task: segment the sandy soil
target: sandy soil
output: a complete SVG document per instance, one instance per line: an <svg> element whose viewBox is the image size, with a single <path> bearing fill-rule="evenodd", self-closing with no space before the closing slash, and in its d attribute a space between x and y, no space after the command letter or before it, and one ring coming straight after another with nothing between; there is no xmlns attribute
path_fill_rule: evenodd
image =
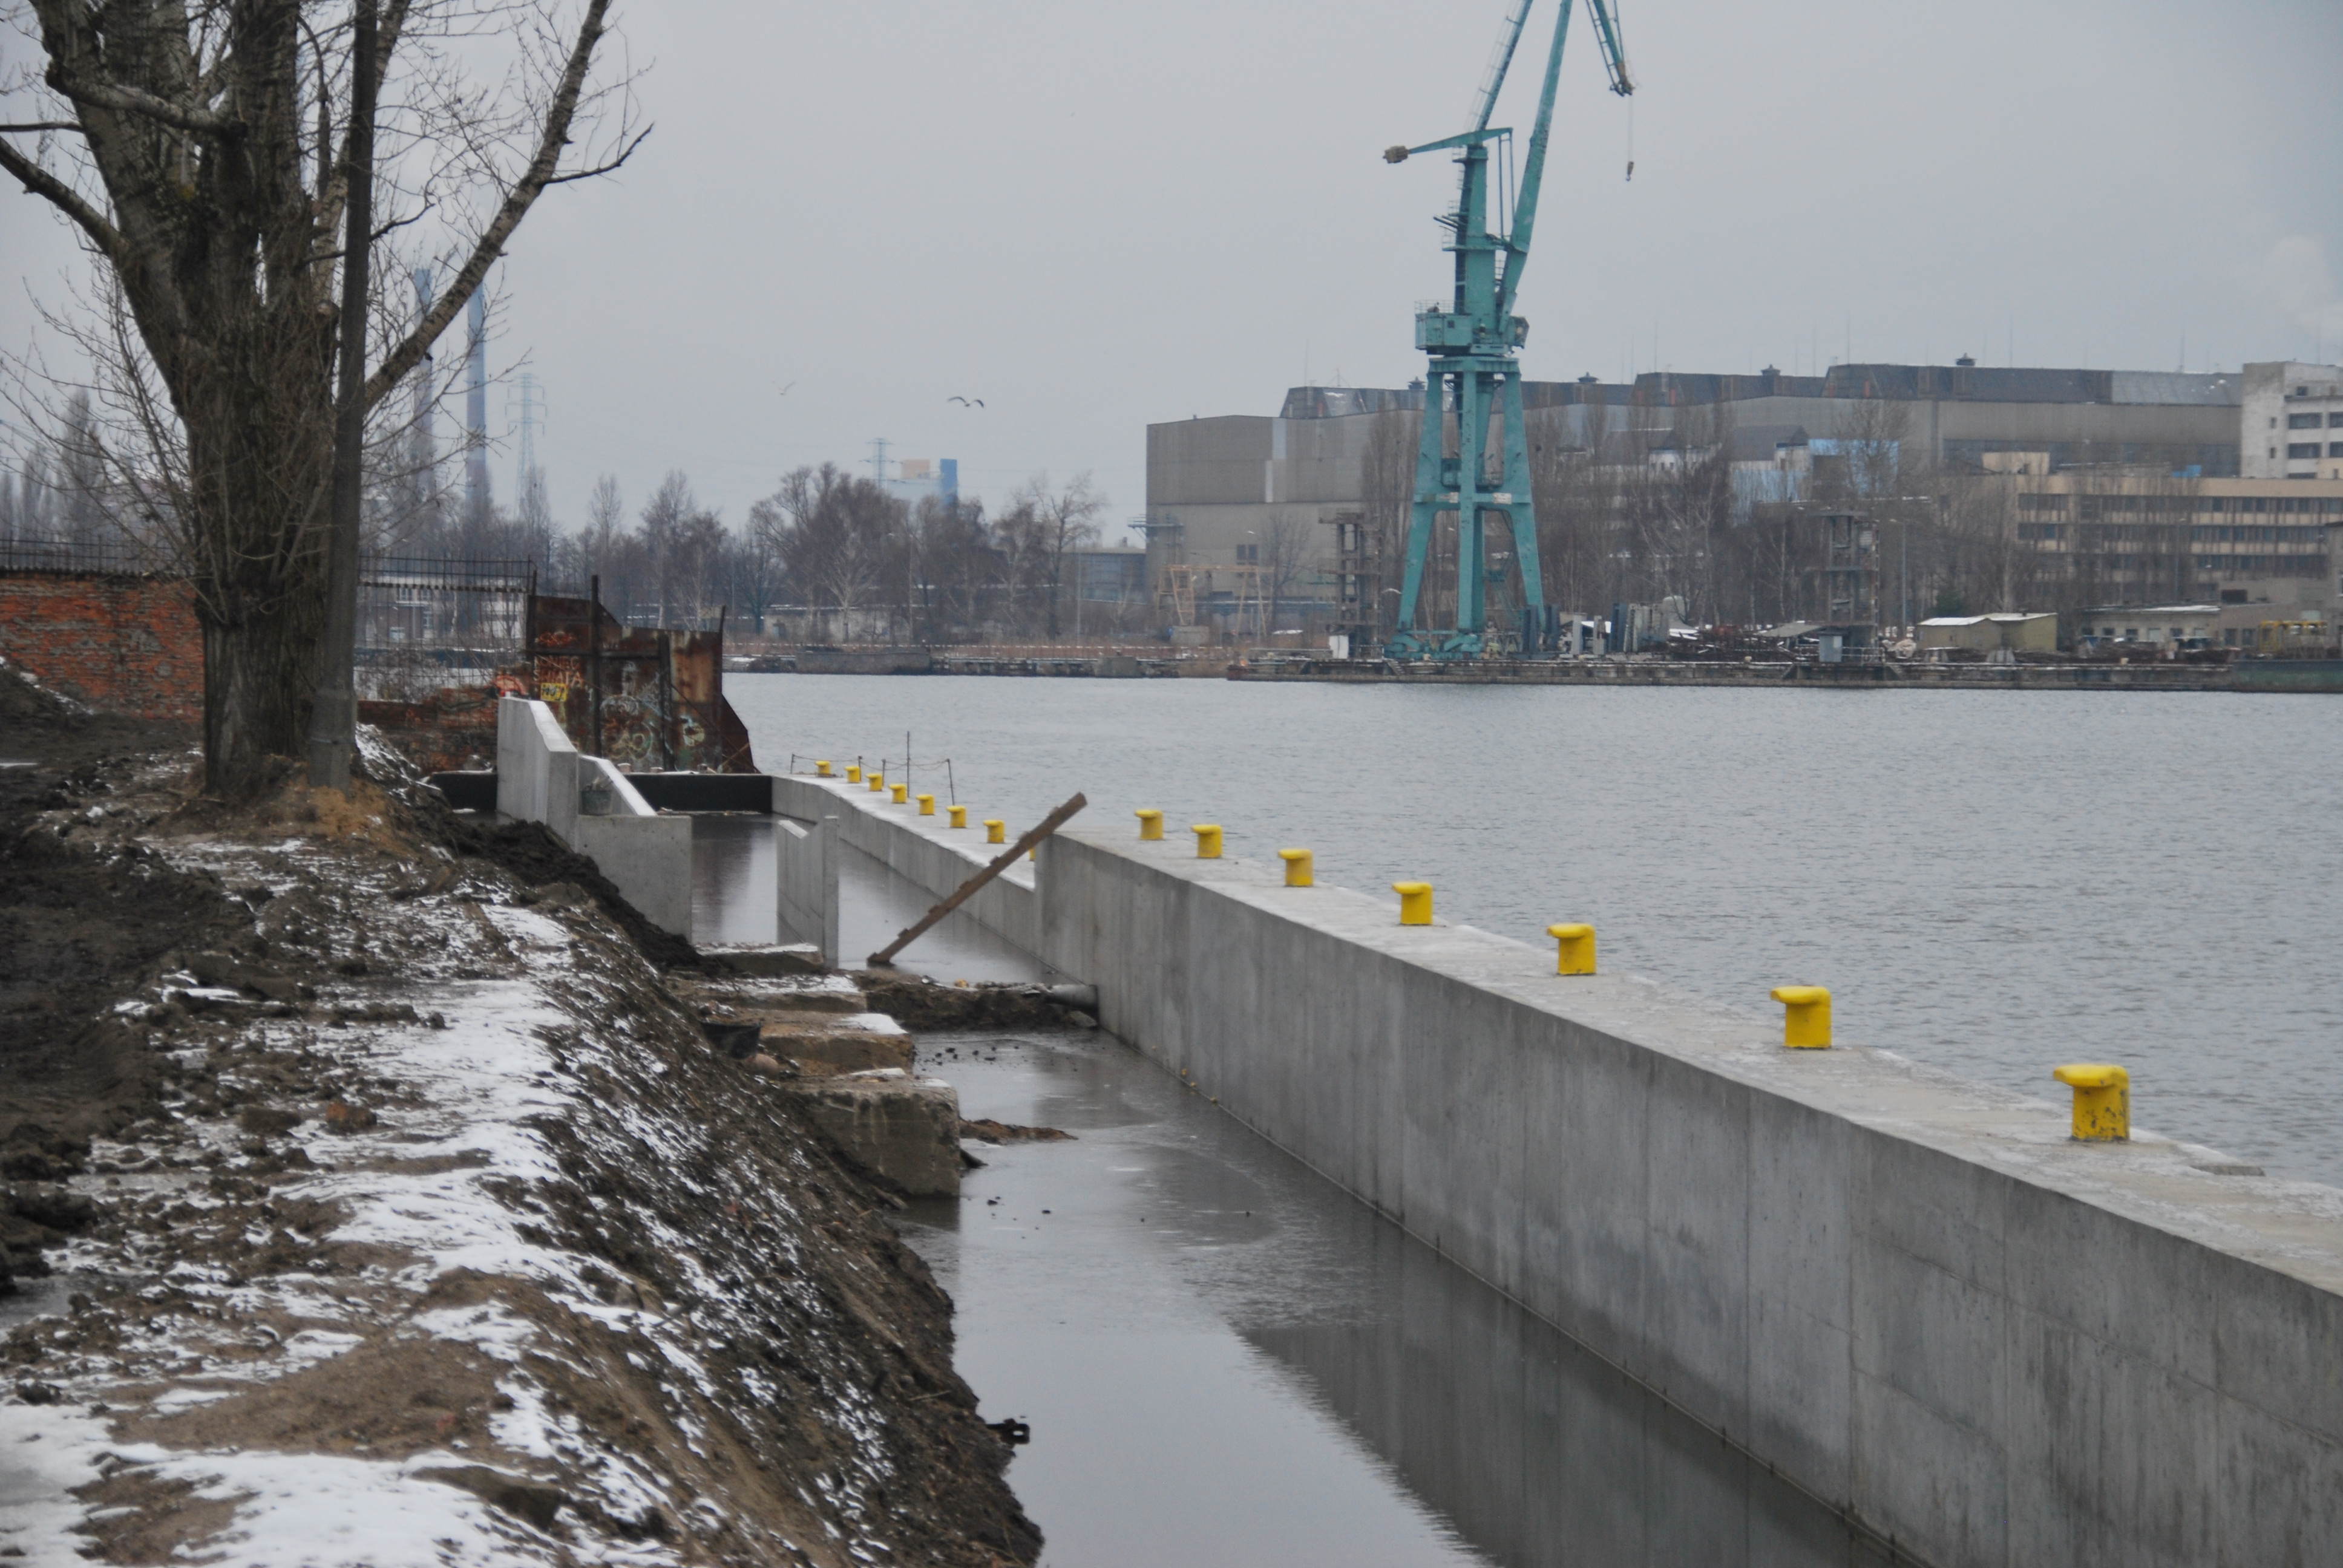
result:
<svg viewBox="0 0 2343 1568"><path fill-rule="evenodd" d="M39 773L0 772L0 1114L12 1232L63 1299L0 1341L0 1554L36 1560L265 1563L1032 1562L1041 1543L1003 1480L1008 1454L951 1367L950 1304L887 1221L896 1202L826 1154L764 1079L715 1052L580 864L542 837L500 849L412 792L386 758L347 799L288 785L259 810L231 817L195 799L183 740L41 713L0 716L0 755L44 757Z"/></svg>

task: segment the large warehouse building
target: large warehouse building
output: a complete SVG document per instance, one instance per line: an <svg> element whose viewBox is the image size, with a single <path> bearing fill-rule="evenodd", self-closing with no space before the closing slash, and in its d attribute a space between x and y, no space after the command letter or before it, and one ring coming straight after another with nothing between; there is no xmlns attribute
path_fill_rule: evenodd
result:
<svg viewBox="0 0 2343 1568"><path fill-rule="evenodd" d="M1679 460L1693 450L1728 445L1745 498L1796 501L1805 452L1857 438L1896 443L1901 471L2009 475L2152 473L2189 480L2312 477L2302 427L2318 417L2322 447L2338 375L2335 368L2278 363L2217 374L1991 367L1965 362L1952 366L1845 365L1823 376L1646 374L1627 384L1524 382L1523 395L1533 453L1568 453L1609 467ZM1241 616L1250 599L1255 625L1311 619L1335 594L1341 519L1404 514L1423 390L1299 387L1289 391L1278 416L1227 416L1150 425L1147 454L1149 580L1174 622ZM2343 466L2320 460L2317 478L2343 476Z"/></svg>

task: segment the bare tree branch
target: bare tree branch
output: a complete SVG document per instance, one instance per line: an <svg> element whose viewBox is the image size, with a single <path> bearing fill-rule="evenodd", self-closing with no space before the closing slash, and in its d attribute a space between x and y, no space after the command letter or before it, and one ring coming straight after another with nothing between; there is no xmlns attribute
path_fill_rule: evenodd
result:
<svg viewBox="0 0 2343 1568"><path fill-rule="evenodd" d="M55 131L81 132L82 128L78 122L64 121L36 121L0 124L0 133L34 133Z"/></svg>
<svg viewBox="0 0 2343 1568"><path fill-rule="evenodd" d="M45 197L84 230L117 269L127 272L134 265L129 246L118 230L62 180L5 143L0 143L0 168L18 179L26 192Z"/></svg>
<svg viewBox="0 0 2343 1568"><path fill-rule="evenodd" d="M647 126L639 133L614 156L594 166L555 176L546 182L548 186L600 176L614 172L624 165L656 126Z"/></svg>
<svg viewBox="0 0 2343 1568"><path fill-rule="evenodd" d="M507 241L542 191L553 182L595 49L601 36L608 0L591 0L554 96L535 157L475 246L467 262L417 328L383 359L367 383L363 401L368 407L378 402L413 369L480 285Z"/></svg>
<svg viewBox="0 0 2343 1568"><path fill-rule="evenodd" d="M54 61L45 74L45 81L55 91L79 104L119 113L135 114L192 134L220 136L233 136L242 128L240 121L208 110L184 107L136 88L85 81Z"/></svg>

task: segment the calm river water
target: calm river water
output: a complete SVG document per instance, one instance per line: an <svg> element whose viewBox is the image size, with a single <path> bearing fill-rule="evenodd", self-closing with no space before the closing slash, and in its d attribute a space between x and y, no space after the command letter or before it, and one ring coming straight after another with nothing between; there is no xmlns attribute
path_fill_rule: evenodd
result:
<svg viewBox="0 0 2343 1568"><path fill-rule="evenodd" d="M1032 1430L1009 1476L1047 1538L1041 1568L1555 1568L1580 1563L1768 1565L1772 1568L1885 1568L1829 1513L1237 1124L1154 1064L1098 1036L926 1036L917 1063L957 1085L964 1114L1066 1130L1073 1141L985 1147L959 1199L915 1201L903 1230L955 1299L956 1365L980 1395L985 1419L1021 1418Z"/></svg>
<svg viewBox="0 0 2343 1568"><path fill-rule="evenodd" d="M1266 686L1218 681L733 676L726 683L767 769L811 757L885 759L896 777L909 731L916 787L1008 819L1011 835L1079 789L1091 799L1083 825L1134 830L1131 810L1158 806L1171 823L1222 822L1234 856L1312 847L1321 879L1379 892L1402 878L1433 881L1441 916L1536 943L1556 920L1596 923L1604 961L1768 1017L1767 990L1786 981L1829 985L1839 1034L2064 1103L2049 1070L2062 1060L2109 1059L2131 1069L2136 1121L2291 1175L2343 1185L2343 1141L2332 1084L2343 1040L2343 980L2328 946L2343 894L2343 705L2322 696Z"/></svg>

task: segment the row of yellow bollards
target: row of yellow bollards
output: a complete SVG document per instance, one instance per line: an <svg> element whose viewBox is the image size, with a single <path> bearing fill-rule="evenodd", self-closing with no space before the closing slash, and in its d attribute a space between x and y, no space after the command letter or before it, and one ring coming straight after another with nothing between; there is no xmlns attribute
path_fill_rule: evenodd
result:
<svg viewBox="0 0 2343 1568"><path fill-rule="evenodd" d="M848 783L864 783L870 791L889 790L891 804L916 804L918 816L936 816L935 798L930 792L910 797L905 783L886 784L883 770L866 770L859 765L849 764L844 776ZM1005 819L985 819L981 824L987 831L987 843L1005 843ZM966 829L969 807L950 803L945 809L950 829ZM830 759L815 759L816 778L837 778Z"/></svg>
<svg viewBox="0 0 2343 1568"><path fill-rule="evenodd" d="M2127 1141L2129 1137L2128 1073L2120 1065L2071 1062L2056 1068L2053 1077L2073 1089L2072 1136L2080 1141ZM1771 990L1771 999L1784 1005L1784 1044L1786 1049L1824 1050L1833 1044L1831 993L1825 987L1786 984ZM1591 975L1596 972L1596 933L1592 924L1559 922L1545 929L1557 943L1557 975ZM1391 884L1401 900L1400 922L1403 927L1433 925L1433 885L1418 879ZM1314 887L1314 859L1308 849L1278 849L1288 888ZM1199 859L1222 859L1225 831L1220 824L1192 824ZM1156 808L1135 810L1141 841L1161 841L1164 813ZM882 772L848 766L847 782L864 782L873 793L887 788ZM987 843L1005 843L1005 820L986 818ZM965 829L968 807L948 806L950 828ZM935 815L933 795L916 796L919 815ZM891 785L892 803L907 804L907 785ZM816 760L817 777L834 778L830 760Z"/></svg>
<svg viewBox="0 0 2343 1568"><path fill-rule="evenodd" d="M2084 1141L2123 1141L2129 1136L2128 1075L2124 1068L2111 1064L2073 1063L2056 1068L2053 1077L2074 1089L2073 1138ZM1785 1006L1784 1043L1785 1049L1828 1050L1833 1042L1831 993L1825 987L1787 984L1772 990L1769 996ZM1560 922L1545 929L1557 942L1557 974L1591 975L1596 972L1596 936L1593 925ZM1401 899L1400 925L1432 926L1433 889L1427 881L1409 880L1391 884ZM1290 848L1276 851L1285 869L1284 885L1292 889L1314 887L1313 852L1306 849ZM1222 859L1224 829L1219 824L1193 824L1199 859ZM1162 840L1163 812L1155 809L1137 809L1141 841Z"/></svg>

